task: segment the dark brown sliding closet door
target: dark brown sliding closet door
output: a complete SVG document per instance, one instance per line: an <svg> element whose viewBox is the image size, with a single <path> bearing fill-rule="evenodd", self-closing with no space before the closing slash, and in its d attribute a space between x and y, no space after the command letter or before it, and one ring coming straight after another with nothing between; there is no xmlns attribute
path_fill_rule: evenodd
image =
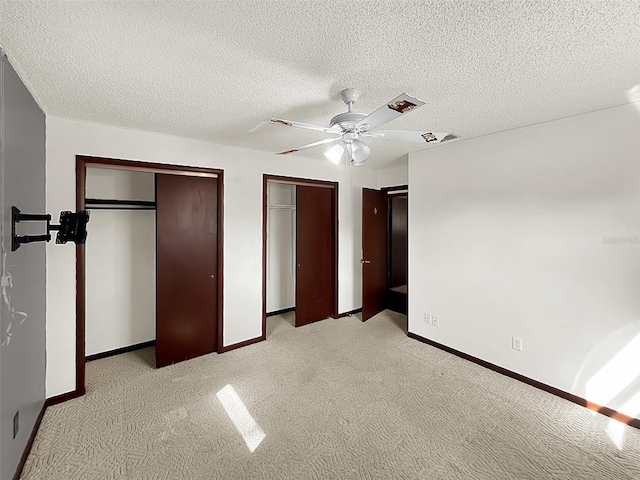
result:
<svg viewBox="0 0 640 480"><path fill-rule="evenodd" d="M333 190L329 188L303 185L296 185L296 253L297 257L296 282L296 316L295 325L300 326L330 317L332 313L334 276L333 245L334 226L333 217Z"/></svg>
<svg viewBox="0 0 640 480"><path fill-rule="evenodd" d="M217 197L218 179L156 173L157 284L156 366L161 367L216 351L217 325L217 219L218 212Z"/></svg>

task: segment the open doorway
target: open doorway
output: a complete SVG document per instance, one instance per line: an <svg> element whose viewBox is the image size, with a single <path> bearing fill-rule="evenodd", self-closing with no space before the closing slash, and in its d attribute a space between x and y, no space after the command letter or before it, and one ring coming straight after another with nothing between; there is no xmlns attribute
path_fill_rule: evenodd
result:
<svg viewBox="0 0 640 480"><path fill-rule="evenodd" d="M76 210L90 210L93 216L87 231L95 241L76 246L76 276L77 286L76 323L76 388L71 397L85 394L86 361L154 345L152 364L160 367L220 350L222 345L222 288L223 276L222 253L222 225L223 171L203 168L79 156L76 160Z"/></svg>
<svg viewBox="0 0 640 480"><path fill-rule="evenodd" d="M408 281L408 190L388 190L388 197L388 268L388 286L383 303L385 308L407 315Z"/></svg>
<svg viewBox="0 0 640 480"><path fill-rule="evenodd" d="M267 336L267 317L273 317L273 321L286 322L296 327L337 316L337 183L299 178L264 175L263 186L263 335Z"/></svg>
<svg viewBox="0 0 640 480"><path fill-rule="evenodd" d="M267 251L266 272L266 317L280 316L291 325L295 325L296 283L296 218L296 184L276 182L267 182L267 232L266 247Z"/></svg>
<svg viewBox="0 0 640 480"><path fill-rule="evenodd" d="M154 346L156 337L156 225L155 202L155 174L151 172L104 168L89 165L86 169L86 200L85 207L91 214L88 230L90 241L85 245L86 341L86 360L90 361L121 353Z"/></svg>
<svg viewBox="0 0 640 480"><path fill-rule="evenodd" d="M408 292L407 278L408 266L408 187L404 185L397 187L390 187L380 190L363 188L362 216L363 228L362 240L363 308L363 321L367 320L386 308L406 315Z"/></svg>

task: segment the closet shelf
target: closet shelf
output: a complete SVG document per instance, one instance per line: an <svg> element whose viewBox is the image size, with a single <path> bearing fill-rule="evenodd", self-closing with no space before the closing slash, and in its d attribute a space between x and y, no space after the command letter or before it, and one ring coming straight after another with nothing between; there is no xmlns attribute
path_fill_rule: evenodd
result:
<svg viewBox="0 0 640 480"><path fill-rule="evenodd" d="M85 198L85 208L88 210L156 210L156 202L152 201L132 200L99 199Z"/></svg>

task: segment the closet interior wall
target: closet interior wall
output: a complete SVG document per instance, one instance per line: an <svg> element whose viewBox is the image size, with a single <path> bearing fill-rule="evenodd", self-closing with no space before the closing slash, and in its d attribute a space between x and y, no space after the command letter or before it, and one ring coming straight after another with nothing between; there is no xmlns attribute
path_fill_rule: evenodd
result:
<svg viewBox="0 0 640 480"><path fill-rule="evenodd" d="M388 245L388 282L384 300L385 308L407 315L408 296L408 195L406 191L394 189L387 192L388 198L388 221L387 225Z"/></svg>
<svg viewBox="0 0 640 480"><path fill-rule="evenodd" d="M87 205L91 215L86 246L86 356L92 355L155 340L156 324L156 304L155 300L156 284L156 238L155 211L153 206L141 207L124 203L93 208L88 200ZM87 167L86 199L155 202L155 176L150 172Z"/></svg>
<svg viewBox="0 0 640 480"><path fill-rule="evenodd" d="M274 182L268 182L267 197L267 267L266 310L267 314L283 310L295 308L296 239L296 185Z"/></svg>
<svg viewBox="0 0 640 480"><path fill-rule="evenodd" d="M389 220L388 224L389 246L389 288L404 286L406 290L408 274L408 198L406 194L389 194Z"/></svg>

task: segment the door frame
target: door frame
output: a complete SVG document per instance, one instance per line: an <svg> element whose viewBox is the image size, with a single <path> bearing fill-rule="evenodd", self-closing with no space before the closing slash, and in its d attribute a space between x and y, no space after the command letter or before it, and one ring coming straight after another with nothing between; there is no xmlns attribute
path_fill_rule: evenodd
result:
<svg viewBox="0 0 640 480"><path fill-rule="evenodd" d="M392 197L399 197L406 196L408 201L409 191L408 185L399 185L395 186L382 187L381 190L387 192L387 200L388 202L387 213L387 269L388 273L387 278L387 289L390 289L391 271L391 228L391 216L392 212L391 205ZM407 283L408 281L408 265L407 267ZM407 259L408 257L408 251L407 253Z"/></svg>
<svg viewBox="0 0 640 480"><path fill-rule="evenodd" d="M86 172L88 166L101 166L105 168L112 168L137 171L146 171L156 173L169 173L193 176L204 176L211 177L215 175L218 179L218 203L217 222L218 226L217 251L218 261L217 272L217 293L218 297L217 314L217 328L216 351L221 353L223 345L223 290L224 276L223 253L224 223L223 218L224 210L223 206L224 174L223 169L215 169L182 165L164 164L142 161L128 160L76 155L76 211L85 210L86 186ZM80 244L76 246L76 387L75 392L70 392L69 399L85 395L86 313L86 256L85 245Z"/></svg>
<svg viewBox="0 0 640 480"><path fill-rule="evenodd" d="M409 191L409 187L406 183L401 185L396 185L379 188L367 187L362 187L361 192L362 192L366 189L375 190L386 193L386 226L385 230L386 252L385 258L386 264L386 291L388 291L390 284L390 276L391 254L390 250L391 246L391 233L390 229L391 223L391 198L397 196L406 196L408 200ZM365 239L363 226L363 234L361 240L361 247L364 255L364 243ZM362 286L362 302L364 306L364 279L363 277ZM364 213L364 204L363 206L363 215ZM363 224L364 226L364 217L363 219Z"/></svg>
<svg viewBox="0 0 640 480"><path fill-rule="evenodd" d="M332 251L332 286L331 315L334 319L339 317L338 310L338 186L338 182L304 178L267 174L263 174L262 229L262 333L261 340L266 339L266 324L267 314L266 310L267 284L266 280L267 270L267 215L268 209L267 204L268 182L276 182L297 185L315 186L325 188L330 188L332 191Z"/></svg>

